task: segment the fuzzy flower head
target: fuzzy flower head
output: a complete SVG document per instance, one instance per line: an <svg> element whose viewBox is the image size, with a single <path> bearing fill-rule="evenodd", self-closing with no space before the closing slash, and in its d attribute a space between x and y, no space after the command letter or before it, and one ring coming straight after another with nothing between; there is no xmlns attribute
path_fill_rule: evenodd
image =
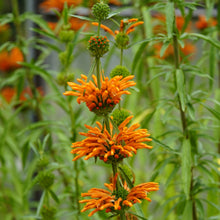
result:
<svg viewBox="0 0 220 220"><path fill-rule="evenodd" d="M93 81L91 81L87 82L87 78L86 76L82 74L81 79L77 79L77 80L80 84L80 85L76 83L72 82L68 82L68 85L75 91L68 91L64 92L64 95L69 96L78 96L77 101L80 105L81 102L85 102L90 111L92 111L98 115L105 115L111 112L115 106L117 104L118 104L121 98L121 95L126 94L130 94L130 92L125 90L126 89L137 84L133 81L129 81L135 77L132 75L124 78L121 76L116 76L109 80L109 78L108 77L104 77L101 81L101 87L99 88L97 84L97 80L96 76L92 75Z"/></svg>
<svg viewBox="0 0 220 220"><path fill-rule="evenodd" d="M144 23L143 21L138 21L138 19L134 18L130 19L125 19L121 20L120 25L120 26L119 30L115 30L114 32L108 27L102 24L101 25L100 27L105 31L107 32L115 38L116 46L121 49L126 49L128 44L129 44L129 37L128 35L136 29L134 28ZM92 25L96 26L100 25L96 22L93 22Z"/></svg>
<svg viewBox="0 0 220 220"><path fill-rule="evenodd" d="M102 160L107 163L112 162L116 163L119 162L125 158L133 156L133 153L136 154L137 150L146 148L147 149L153 148L142 142L148 142L153 139L149 138L150 134L148 133L147 129L137 129L141 126L137 123L132 125L133 126L127 127L127 125L133 116L128 116L118 127L118 131L114 132L113 126L110 122L109 131L107 130L105 126L103 127L100 122L96 122L98 127L93 127L86 125L85 126L89 131L86 133L80 132L80 135L85 136L86 139L72 144L72 149L71 153L78 155L72 160L76 160L82 157L86 157L83 159L87 160L92 157L98 158Z"/></svg>
<svg viewBox="0 0 220 220"><path fill-rule="evenodd" d="M91 212L90 212L88 216L92 216L95 213L102 210L106 209L106 212L110 212L117 213L122 209L127 209L133 206L133 204L137 203L141 203L141 200L145 200L150 201L152 200L148 197L148 193L152 191L156 191L160 189L158 183L154 182L149 182L140 184L130 189L125 181L124 183L116 193L116 187L117 173L113 180L113 183L107 184L108 183L103 184L108 188L108 190L96 188L93 188L88 191L88 193L82 193L82 197L91 197L91 199L89 199L81 200L80 203L87 203L83 209L80 211L83 212L89 209L95 209Z"/></svg>

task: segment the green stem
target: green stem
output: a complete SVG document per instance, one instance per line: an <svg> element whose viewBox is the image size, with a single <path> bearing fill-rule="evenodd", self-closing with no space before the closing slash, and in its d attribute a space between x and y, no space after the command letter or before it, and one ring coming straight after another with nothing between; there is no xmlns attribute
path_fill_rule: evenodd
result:
<svg viewBox="0 0 220 220"><path fill-rule="evenodd" d="M123 49L121 49L120 60L120 64L122 67L123 63Z"/></svg>
<svg viewBox="0 0 220 220"><path fill-rule="evenodd" d="M100 58L96 57L96 69L97 81L98 87L100 90L101 86L100 73Z"/></svg>
<svg viewBox="0 0 220 220"><path fill-rule="evenodd" d="M97 35L100 36L100 32L101 22L99 21L97 32Z"/></svg>
<svg viewBox="0 0 220 220"><path fill-rule="evenodd" d="M21 38L23 35L22 28L21 30L21 25L19 17L19 13L18 2L17 0L12 0L12 8L14 19L14 21L12 22L14 22L17 35L18 46L20 46L21 42Z"/></svg>
<svg viewBox="0 0 220 220"><path fill-rule="evenodd" d="M125 211L123 210L121 210L120 216L120 220L126 220Z"/></svg>
<svg viewBox="0 0 220 220"><path fill-rule="evenodd" d="M180 61L179 48L177 36L178 33L177 32L176 23L174 23L173 38L174 55L175 63L175 70L179 69L180 67ZM181 103L179 95L178 96L178 102L181 119L182 126L183 132L184 135L187 140L189 137L187 126L186 117L185 113L182 109ZM192 218L193 220L197 220L196 206L195 201L191 193L193 189L193 171L191 168L191 173L187 174L190 175L191 175L191 181L190 186L191 184L190 191L190 199L192 202L193 209ZM177 83L176 74L174 74L175 89L177 89ZM174 16L174 22L176 19L174 14Z"/></svg>

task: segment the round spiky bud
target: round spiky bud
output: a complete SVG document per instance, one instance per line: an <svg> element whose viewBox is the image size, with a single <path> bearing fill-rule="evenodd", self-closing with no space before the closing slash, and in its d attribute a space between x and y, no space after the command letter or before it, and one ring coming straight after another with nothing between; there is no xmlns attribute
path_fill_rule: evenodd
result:
<svg viewBox="0 0 220 220"><path fill-rule="evenodd" d="M89 45L88 48L92 56L99 58L103 56L104 54L108 52L109 48L109 41L105 35L105 37L101 36L94 36L96 37L91 37L89 41Z"/></svg>
<svg viewBox="0 0 220 220"><path fill-rule="evenodd" d="M37 162L36 166L38 170L42 170L46 168L49 163L49 159L48 156L44 155L42 155L37 161Z"/></svg>
<svg viewBox="0 0 220 220"><path fill-rule="evenodd" d="M97 3L93 5L92 9L92 13L98 21L100 21L105 20L108 16L110 12L110 7L108 6L109 5L102 2L99 3Z"/></svg>
<svg viewBox="0 0 220 220"><path fill-rule="evenodd" d="M119 76L123 76L123 78L129 76L130 74L129 70L125 67L120 65L117 66L111 71L110 76L112 78L119 75Z"/></svg>
<svg viewBox="0 0 220 220"><path fill-rule="evenodd" d="M115 123L118 127L128 116L132 115L127 111L129 110L121 109L117 109L115 110L114 110L112 114L114 124Z"/></svg>
<svg viewBox="0 0 220 220"><path fill-rule="evenodd" d="M47 207L45 204L42 208L41 212L42 218L42 220L53 220L55 219L56 209L57 208L50 206L51 207Z"/></svg>
<svg viewBox="0 0 220 220"><path fill-rule="evenodd" d="M47 189L51 187L54 182L54 178L55 178L54 174L49 171L42 171L38 174L37 179L37 180L39 184L43 189Z"/></svg>
<svg viewBox="0 0 220 220"><path fill-rule="evenodd" d="M64 51L60 53L59 56L60 61L63 66L67 66L72 62L73 58L73 54L69 54L69 51Z"/></svg>
<svg viewBox="0 0 220 220"><path fill-rule="evenodd" d="M119 32L116 36L115 40L116 42L116 46L121 49L126 49L129 42L129 36L125 33Z"/></svg>
<svg viewBox="0 0 220 220"><path fill-rule="evenodd" d="M74 36L74 31L72 30L61 30L59 33L59 37L62 42L69 42L73 40Z"/></svg>

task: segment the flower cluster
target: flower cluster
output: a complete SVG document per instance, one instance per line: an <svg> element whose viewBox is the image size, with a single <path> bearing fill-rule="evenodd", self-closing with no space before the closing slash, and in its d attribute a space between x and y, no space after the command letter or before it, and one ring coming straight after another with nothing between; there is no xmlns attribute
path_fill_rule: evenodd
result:
<svg viewBox="0 0 220 220"><path fill-rule="evenodd" d="M104 185L109 189L107 190L103 189L93 188L88 191L88 193L82 193L82 197L91 197L91 199L89 199L81 200L80 203L87 203L83 209L82 208L82 212L83 212L89 209L95 209L91 212L90 212L88 216L91 216L98 211L100 211L106 209L106 212L116 212L124 208L132 207L134 203L141 203L141 200L145 200L150 201L152 200L148 197L148 193L152 191L156 191L160 189L159 188L158 183L152 182L143 183L136 186L130 189L125 181L124 183L120 190L121 191L116 192L116 183L117 177L117 173L115 177L114 176L113 182L109 184L105 183Z"/></svg>
<svg viewBox="0 0 220 220"><path fill-rule="evenodd" d="M94 128L87 125L84 126L89 129L88 133L79 133L87 138L81 141L73 143L72 146L73 150L70 152L73 154L77 154L77 156L72 160L76 160L80 158L85 156L85 161L92 157L98 157L105 162L118 162L127 157L131 157L134 155L131 153L136 153L138 149L151 149L152 147L142 142L147 142L151 141L150 135L146 129L137 129L141 126L138 123L134 124L130 127L127 127L127 125L130 121L133 116L128 116L118 127L118 132L114 133L113 130L113 126L110 122L110 132L98 122L95 123L99 126Z"/></svg>
<svg viewBox="0 0 220 220"><path fill-rule="evenodd" d="M134 18L130 19L121 20L120 25L120 29L113 32L110 28L102 24L100 26L103 30L107 32L115 38L116 43L117 47L122 49L126 49L129 42L129 39L128 34L129 34L135 30L135 26L136 27L144 23L143 21L138 21L138 19ZM97 26L100 24L96 22L93 22L92 25ZM127 30L126 28L127 26Z"/></svg>
<svg viewBox="0 0 220 220"><path fill-rule="evenodd" d="M130 94L130 92L124 89L126 89L137 84L133 81L129 81L135 76L131 75L124 78L121 76L116 76L109 80L109 78L108 77L104 77L101 81L101 88L98 88L97 80L96 76L92 75L93 81L91 81L87 82L87 78L85 75L81 75L81 79L77 79L77 80L81 85L78 84L73 82L68 82L68 84L74 91L67 91L63 94L69 96L78 96L77 101L80 105L81 102L85 102L90 111L92 111L99 115L104 115L110 112L111 112L115 105L119 103L122 94Z"/></svg>

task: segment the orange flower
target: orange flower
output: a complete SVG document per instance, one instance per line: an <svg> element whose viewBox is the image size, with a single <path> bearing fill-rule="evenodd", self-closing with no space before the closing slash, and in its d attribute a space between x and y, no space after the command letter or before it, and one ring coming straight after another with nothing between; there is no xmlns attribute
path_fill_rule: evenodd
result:
<svg viewBox="0 0 220 220"><path fill-rule="evenodd" d="M89 27L89 22L87 21L82 20L78 18L72 17L69 19L70 29L76 31L77 31L85 25L85 29L83 30L87 30ZM55 30L57 26L57 22L48 22L48 25L51 30Z"/></svg>
<svg viewBox="0 0 220 220"><path fill-rule="evenodd" d="M217 20L212 18L211 17L208 21L204 15L199 15L199 20L195 23L197 24L195 24L198 29L202 30L206 28L216 26L217 24Z"/></svg>
<svg viewBox="0 0 220 220"><path fill-rule="evenodd" d="M174 55L174 50L173 45L170 44L167 48L163 56L161 58L160 55L160 51L163 45L162 43L159 43L154 45L156 56L158 58L165 59L169 57ZM186 56L188 55L192 55L195 52L196 48L194 45L187 42L186 42L183 48L181 47L179 48L182 53Z"/></svg>
<svg viewBox="0 0 220 220"><path fill-rule="evenodd" d="M3 87L5 88L1 89L0 93L2 97L6 100L7 103L10 103L15 95L16 95L16 92L14 88L10 87Z"/></svg>
<svg viewBox="0 0 220 220"><path fill-rule="evenodd" d="M127 35L135 30L135 27L140 25L144 23L143 21L138 21L138 19L134 18L131 19L121 20L120 27L120 29L115 31L114 33L110 28L109 28L106 26L101 24L101 28L105 30L104 31L108 32L110 34L115 38L117 34L122 33L124 33L124 30L126 35ZM92 25L97 26L98 26L98 23L96 22L92 22ZM125 30L125 27L130 24L131 24L129 27ZM134 23L132 22L136 22ZM130 23L132 23L134 24L132 24Z"/></svg>
<svg viewBox="0 0 220 220"><path fill-rule="evenodd" d="M153 18L156 18L159 23L160 24L155 25L153 29L155 34L164 33L165 35L166 31L166 19L165 15L161 14L157 14L153 16L155 17ZM185 18L181 16L176 16L176 25L178 30L181 31L185 23ZM186 31L189 31L191 27L191 22L187 25Z"/></svg>
<svg viewBox="0 0 220 220"><path fill-rule="evenodd" d="M0 92L1 96L5 99L7 103L11 103L12 99L16 96L17 92L15 88L9 87L4 87ZM31 89L27 87L28 88L24 88L24 89L21 93L19 99L19 101L24 102L22 101L26 101L28 97L32 97L33 96L32 93ZM38 90L38 91L41 96L43 96L43 91L40 87L36 89Z"/></svg>
<svg viewBox="0 0 220 220"><path fill-rule="evenodd" d="M118 162L127 157L132 157L134 152L136 154L137 150L146 148L147 149L153 148L142 142L148 142L153 139L149 138L150 134L148 133L147 129L137 129L141 126L137 123L128 128L127 125L130 121L133 116L128 116L118 127L118 132L113 133L113 126L110 122L110 132L98 122L95 123L99 126L94 128L87 125L84 126L89 130L87 133L80 132L80 134L88 138L78 142L72 143L73 150L70 152L73 154L77 154L77 156L73 159L74 161L80 158L85 156L85 161L92 157L98 157L105 162L111 161Z"/></svg>
<svg viewBox="0 0 220 220"><path fill-rule="evenodd" d="M23 59L23 55L20 49L16 47L14 47L10 52L6 51L1 52L0 55L0 71L2 71L6 72L12 69L15 69L20 67L20 63L19 65L18 62L23 62L24 58Z"/></svg>
<svg viewBox="0 0 220 220"><path fill-rule="evenodd" d="M97 80L96 76L92 75L93 81L94 82L91 81L87 82L87 78L86 76L82 74L81 79L77 79L77 80L81 85L77 84L73 82L68 82L68 84L74 91L67 91L63 93L64 95L71 96L78 96L77 101L80 105L81 102L85 102L90 111L92 111L98 114L102 115L112 111L112 110L117 103L119 103L122 94L130 94L130 92L128 91L123 91L127 88L135 85L136 83L133 81L128 81L134 78L134 76L133 75L123 78L123 76L116 76L109 80L108 77L104 77L104 79L101 79L101 88L99 89L97 85Z"/></svg>
<svg viewBox="0 0 220 220"><path fill-rule="evenodd" d="M64 3L66 2L68 6L68 7L73 6L75 7L81 4L82 2L82 0L46 0L40 4L40 7L46 11L50 11L52 9L57 9L58 11L62 11L64 7Z"/></svg>
<svg viewBox="0 0 220 220"><path fill-rule="evenodd" d="M89 209L95 209L91 212L90 212L88 216L92 216L95 213L102 210L106 209L106 212L113 212L117 210L121 210L123 208L132 207L136 202L141 203L141 200L146 199L144 200L151 201L151 199L146 195L150 192L159 190L159 186L158 183L154 182L143 183L136 186L131 189L128 187L126 182L124 182L124 184L118 191L118 193L115 189L115 184L117 176L117 173L116 176L113 181L113 183L108 184L106 183L104 184L109 190L94 188L90 189L87 193L81 193L82 197L91 197L91 199L89 199L81 200L80 203L87 203L83 209L80 211L83 212Z"/></svg>
<svg viewBox="0 0 220 220"><path fill-rule="evenodd" d="M0 32L3 32L9 29L11 27L7 24L3 24L5 25L0 25Z"/></svg>

